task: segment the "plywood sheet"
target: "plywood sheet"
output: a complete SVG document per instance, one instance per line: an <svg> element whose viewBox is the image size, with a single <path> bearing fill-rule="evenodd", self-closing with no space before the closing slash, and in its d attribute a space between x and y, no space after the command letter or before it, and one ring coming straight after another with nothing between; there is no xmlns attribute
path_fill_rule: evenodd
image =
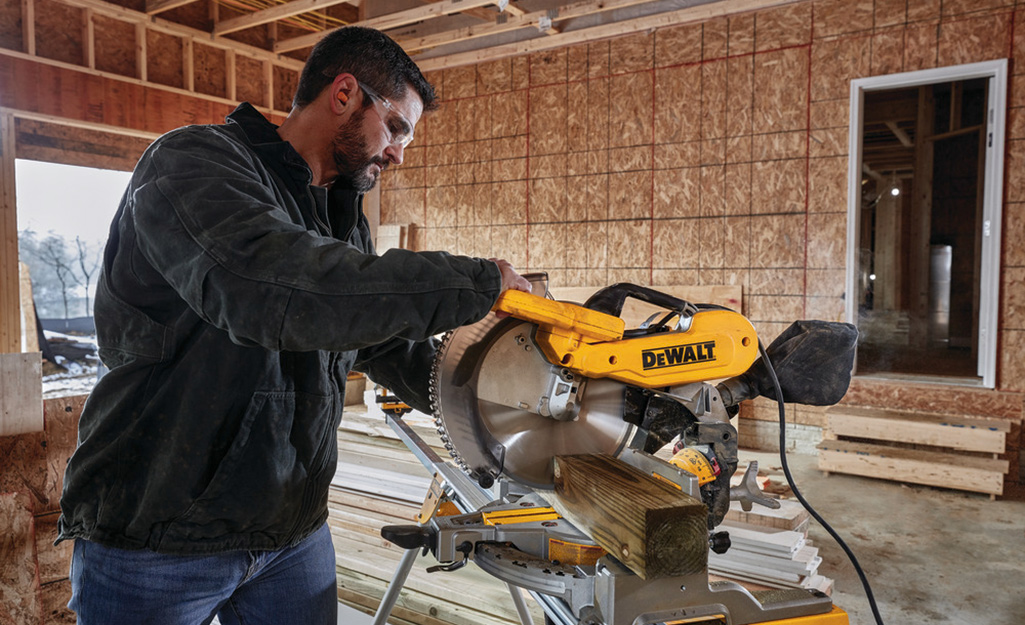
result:
<svg viewBox="0 0 1025 625"><path fill-rule="evenodd" d="M38 352L24 353L0 354L0 436L4 436L43 431L42 399L42 378L41 357Z"/></svg>
<svg viewBox="0 0 1025 625"><path fill-rule="evenodd" d="M41 588L41 606L44 625L73 625L77 622L75 614L66 606L71 597L71 584L69 579L59 581L43 584Z"/></svg>
<svg viewBox="0 0 1025 625"><path fill-rule="evenodd" d="M136 77L136 24L114 19L101 15L93 14L95 46L95 57L96 69L129 77Z"/></svg>
<svg viewBox="0 0 1025 625"><path fill-rule="evenodd" d="M147 40L147 76L149 81L179 88L184 88L183 71L184 67L183 56L183 42L182 38L152 30L146 30Z"/></svg>
<svg viewBox="0 0 1025 625"><path fill-rule="evenodd" d="M83 9L51 0L35 0L35 15L36 19L35 30L36 51L38 56L83 66ZM56 93L52 95L58 98L60 94Z"/></svg>
<svg viewBox="0 0 1025 625"><path fill-rule="evenodd" d="M52 513L35 517L35 529L36 549L40 581L44 585L63 580L68 579L73 546L73 541L64 541L56 546L52 545L58 536L58 526L59 512Z"/></svg>
<svg viewBox="0 0 1025 625"><path fill-rule="evenodd" d="M0 47L16 50L23 50L22 8L22 4L21 0L0 0Z"/></svg>

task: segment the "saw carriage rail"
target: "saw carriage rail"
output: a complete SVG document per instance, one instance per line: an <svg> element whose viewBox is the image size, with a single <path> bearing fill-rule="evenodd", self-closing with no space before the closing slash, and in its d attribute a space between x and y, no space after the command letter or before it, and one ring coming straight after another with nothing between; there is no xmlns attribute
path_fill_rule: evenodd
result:
<svg viewBox="0 0 1025 625"><path fill-rule="evenodd" d="M514 601L523 602L518 589L529 591L545 609L548 621L570 625L643 625L685 623L847 625L847 615L821 593L799 589L751 593L734 582L708 582L707 551L723 552L730 547L727 533L714 531L733 500L779 506L757 490L751 473L731 494L729 481L737 467L737 433L729 421L740 401L763 393L756 331L741 314L717 307L698 306L637 285L615 285L599 291L582 306L549 300L544 276L532 276L533 294L507 290L494 308L501 313L447 334L439 349L431 379L434 415L443 441L459 469L437 457L402 421L388 415L389 424L436 477L417 525L383 527L381 535L413 553L430 551L441 564L428 570L453 571L471 561L511 586ZM808 384L779 371L787 401L816 402L843 394L849 381L848 350L837 349L852 337L822 322L812 324L773 343L784 362L803 363L809 355L831 361L813 363L833 389L802 394ZM627 329L620 315L628 297L664 308L638 328ZM379 609L377 623L384 623L413 559L406 557ZM675 440L678 452L670 464L651 454ZM443 501L454 504L461 514L439 514ZM528 611L517 602L523 623L531 622ZM822 337L835 343L822 349ZM802 366L790 365L800 378Z"/></svg>

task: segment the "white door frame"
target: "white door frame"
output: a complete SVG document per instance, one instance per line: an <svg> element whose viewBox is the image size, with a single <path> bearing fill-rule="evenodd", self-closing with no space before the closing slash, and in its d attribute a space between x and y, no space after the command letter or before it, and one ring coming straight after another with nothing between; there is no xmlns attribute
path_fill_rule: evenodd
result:
<svg viewBox="0 0 1025 625"><path fill-rule="evenodd" d="M859 232L858 223L861 201L861 176L864 92L922 86L932 84L983 78L989 79L984 185L979 326L978 374L984 387L995 388L1000 276L1000 251L1003 193L1008 72L1007 59L851 80L849 135L848 204L845 316L848 322L857 324L856 270L858 266Z"/></svg>

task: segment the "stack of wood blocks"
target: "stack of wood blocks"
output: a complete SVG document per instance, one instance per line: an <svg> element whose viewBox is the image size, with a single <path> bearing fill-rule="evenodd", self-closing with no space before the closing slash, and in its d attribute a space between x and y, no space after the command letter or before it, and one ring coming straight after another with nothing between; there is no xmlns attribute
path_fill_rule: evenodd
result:
<svg viewBox="0 0 1025 625"><path fill-rule="evenodd" d="M414 524L432 479L427 470L388 427L379 409L350 406L346 411L339 433L339 463L329 496L329 522L336 550L339 601L367 613L374 613L405 551L380 537L380 528L385 525ZM426 573L426 568L438 564L430 554L417 558L388 622L394 625L412 624L437 625L508 625L520 622L508 586L471 564L453 572ZM440 440L431 419L415 411L403 418L443 459L449 457ZM535 622L544 622L543 612L535 602L527 600Z"/></svg>
<svg viewBox="0 0 1025 625"><path fill-rule="evenodd" d="M827 423L819 449L818 467L824 471L850 474L989 494L992 498L1003 493L1005 475L1009 469L1009 462L998 457L1006 452L1006 440L1012 423L1003 419L904 412L849 406L833 406L826 411Z"/></svg>

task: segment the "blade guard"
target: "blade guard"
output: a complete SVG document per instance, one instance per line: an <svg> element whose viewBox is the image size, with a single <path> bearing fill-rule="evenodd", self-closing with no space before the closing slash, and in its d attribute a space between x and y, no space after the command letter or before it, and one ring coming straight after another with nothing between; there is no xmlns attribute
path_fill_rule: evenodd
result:
<svg viewBox="0 0 1025 625"><path fill-rule="evenodd" d="M550 362L560 364L575 373L591 378L608 378L644 388L657 388L731 377L744 373L757 358L757 335L751 323L739 313L727 310L700 310L694 314L688 331L669 331L624 338L625 322L621 318L574 304L555 301L520 291L508 290L496 302L494 309L537 325L534 339Z"/></svg>

